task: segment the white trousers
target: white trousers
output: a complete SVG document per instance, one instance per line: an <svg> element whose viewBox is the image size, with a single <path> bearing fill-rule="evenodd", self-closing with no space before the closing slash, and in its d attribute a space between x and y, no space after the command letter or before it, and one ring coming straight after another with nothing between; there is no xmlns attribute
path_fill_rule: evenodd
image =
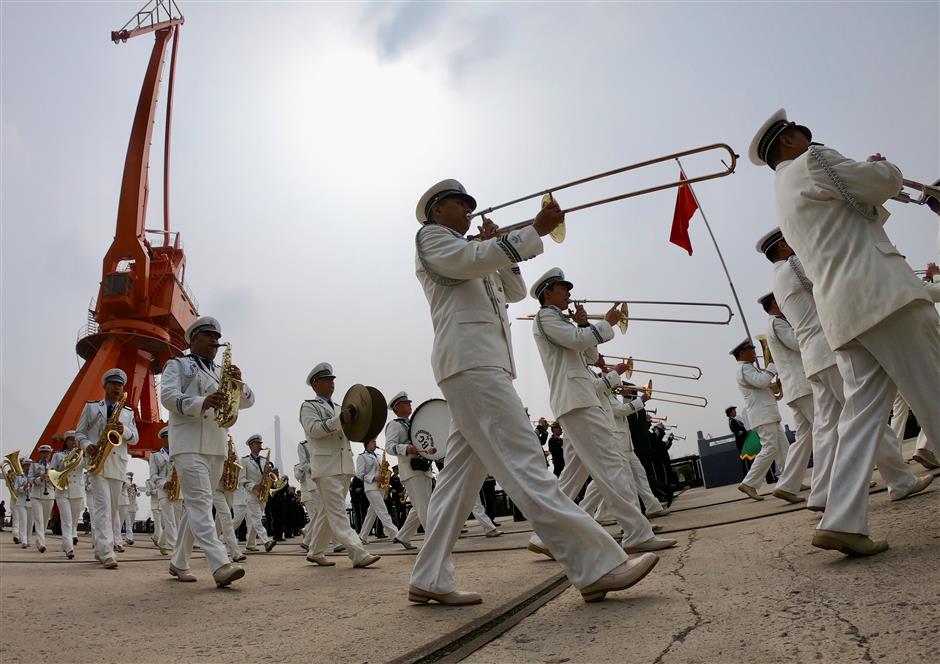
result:
<svg viewBox="0 0 940 664"><path fill-rule="evenodd" d="M621 525L624 535L621 543L624 548L641 543L653 537L651 526L641 512L632 473L627 471L627 462L622 443L613 432L613 419L600 406L576 409L558 417L559 422L567 434L567 440L570 444L565 467L558 479L561 491L570 498L576 496L589 475L603 500L605 514L609 514ZM536 534L531 540L537 545L542 546L540 539Z"/></svg>
<svg viewBox="0 0 940 664"><path fill-rule="evenodd" d="M365 494L369 502L369 508L359 533L360 538L364 543L368 542L371 530L375 522L377 517L382 524L387 537L392 538L397 538L398 534L398 529L394 524L389 513L383 497L383 492L374 484L365 483Z"/></svg>
<svg viewBox="0 0 940 664"><path fill-rule="evenodd" d="M77 522L81 515L83 498L68 498L67 493L57 494L55 500L59 510L62 545L62 550L67 553L74 550L73 539L77 537Z"/></svg>
<svg viewBox="0 0 940 664"><path fill-rule="evenodd" d="M176 546L179 535L179 524L181 520L183 508L182 499L174 502L170 501L165 491L158 489L158 499L162 524L162 530L158 539L158 547L173 550Z"/></svg>
<svg viewBox="0 0 940 664"><path fill-rule="evenodd" d="M136 511L131 511L128 506L119 506L118 510L119 518L118 532L120 532L121 526L123 526L125 535L124 536L128 542L133 542L134 540L133 528L136 516Z"/></svg>
<svg viewBox="0 0 940 664"><path fill-rule="evenodd" d="M776 489L795 494L799 492L813 449L813 424L815 420L813 395L806 395L789 403L796 425L795 442L789 446L783 471L776 485Z"/></svg>
<svg viewBox="0 0 940 664"><path fill-rule="evenodd" d="M652 492L645 469L633 450L627 452L629 468L634 480L634 484L640 499L641 499L646 510L648 516L665 510L659 500Z"/></svg>
<svg viewBox="0 0 940 664"><path fill-rule="evenodd" d="M351 477L344 475L315 478L323 508L317 513L313 528L314 533L307 556L325 556L332 535L336 542L346 547L347 554L355 565L371 556L364 547L358 535L351 527L345 505L345 500Z"/></svg>
<svg viewBox="0 0 940 664"><path fill-rule="evenodd" d="M114 538L115 529L114 527L117 517L119 495L123 484L121 480L106 478L100 475L92 475L91 479L92 513L91 513L96 556L103 561L115 557L114 547L120 540Z"/></svg>
<svg viewBox="0 0 940 664"><path fill-rule="evenodd" d="M758 455L754 460L750 469L742 482L756 490L764 484L764 477L776 460L781 472L785 471L786 452L788 445L783 429L779 421L756 426L756 430L760 439L761 449Z"/></svg>
<svg viewBox="0 0 940 664"><path fill-rule="evenodd" d="M899 391L892 406L892 412L891 427L899 444L904 442L904 435L910 412L910 408L907 402ZM916 441L916 450L927 448L925 430L922 426Z"/></svg>
<svg viewBox="0 0 940 664"><path fill-rule="evenodd" d="M256 534L261 540L262 544L266 544L271 538L268 534L263 524L262 520L265 513L265 506L258 499L254 492L247 496L246 515L246 519L248 523L248 529L252 534ZM253 535L246 543L246 545L254 545Z"/></svg>
<svg viewBox="0 0 940 664"><path fill-rule="evenodd" d="M39 499L35 498L31 499L32 520L34 525L36 540L35 540L37 548L46 546L45 533L51 513L54 500L54 494L50 494L48 498Z"/></svg>
<svg viewBox="0 0 940 664"><path fill-rule="evenodd" d="M21 544L28 544L30 531L30 526L32 521L31 512L31 502L23 502L14 503L15 527L14 531L19 537Z"/></svg>
<svg viewBox="0 0 940 664"><path fill-rule="evenodd" d="M235 532L232 514L232 503L234 499L233 492L226 492L217 486L213 496L213 505L215 509L216 516L215 520L217 529L231 559L239 558L242 554Z"/></svg>
<svg viewBox="0 0 940 664"><path fill-rule="evenodd" d="M247 522L246 527L246 547L254 547L256 540L256 533L251 521L247 517L248 509L247 504L234 505L233 529L238 530L243 522Z"/></svg>
<svg viewBox="0 0 940 664"><path fill-rule="evenodd" d="M155 496L151 496L151 513L153 524L153 530L152 537L153 541L159 545L159 543L163 537L163 524L162 511L160 508L159 499Z"/></svg>
<svg viewBox="0 0 940 664"><path fill-rule="evenodd" d="M487 514L484 506L478 494L475 502L473 506L472 513L474 517L481 525L485 533L496 530L496 526Z"/></svg>
<svg viewBox="0 0 940 664"><path fill-rule="evenodd" d="M452 549L489 471L531 523L575 586L579 589L591 584L627 560L627 556L608 533L561 492L557 479L546 467L543 453L508 372L499 368L486 367L467 370L445 379L439 385L448 403L452 420L452 430L447 443L447 462L440 474L429 505L425 542L417 556L410 584L434 593L447 593L456 589Z"/></svg>
<svg viewBox="0 0 940 664"><path fill-rule="evenodd" d="M177 471L183 503L183 513L179 524L177 542L171 557L172 564L179 570L188 570L194 542L198 544L205 554L209 570L213 573L222 566L230 562L225 547L218 536L212 516L213 495L222 471L225 457L221 455L205 455L197 453L181 453L173 456L173 464Z"/></svg>
<svg viewBox="0 0 940 664"><path fill-rule="evenodd" d="M844 402L843 381L837 366L831 366L808 378L813 391L814 407L813 432L813 469L810 494L807 499L807 507L825 507L827 502L833 460L838 442L838 424Z"/></svg>
<svg viewBox="0 0 940 664"><path fill-rule="evenodd" d="M411 501L412 507L398 532L397 538L400 542L409 543L416 534L419 526L423 526L427 530L429 504L432 491L432 479L425 474L421 473L413 476L406 480L403 480L403 484Z"/></svg>
<svg viewBox="0 0 940 664"><path fill-rule="evenodd" d="M602 510L602 495L598 488L598 485L592 481L587 487L579 505L587 514L593 516ZM600 514L597 514L597 518L600 518ZM563 469L562 474L565 474Z"/></svg>
<svg viewBox="0 0 940 664"><path fill-rule="evenodd" d="M314 524L318 514L322 511L323 507L318 492L311 494L311 498L303 503L305 509L309 519L303 530L303 536L302 543L309 548L313 539L314 531Z"/></svg>

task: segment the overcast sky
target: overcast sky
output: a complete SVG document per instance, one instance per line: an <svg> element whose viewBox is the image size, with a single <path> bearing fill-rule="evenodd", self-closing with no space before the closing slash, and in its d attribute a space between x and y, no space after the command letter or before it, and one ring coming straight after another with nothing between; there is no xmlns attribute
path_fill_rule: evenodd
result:
<svg viewBox="0 0 940 664"><path fill-rule="evenodd" d="M781 105L814 131L815 138L858 160L879 150L910 178L930 182L938 176L938 3L598 3L356 4L183 1L173 132L171 224L184 240L188 282L204 313L218 318L257 400L232 430L242 454L247 436L258 431L273 442L273 416L283 419L286 467L294 463L300 402L313 394L303 381L313 364L329 360L336 370L338 395L354 382L373 384L389 396L404 388L417 403L439 395L428 364L432 337L427 305L414 275L415 202L429 185L445 177L459 178L484 207L575 178L696 146L725 141L743 156L735 175L695 186L736 282L753 332L766 329L766 317L754 300L770 288L771 265L753 249L756 238L775 225L771 172L749 164L745 152L756 128ZM149 34L115 46L109 38L144 2L2 2L2 176L2 325L0 394L2 451L30 450L79 367L73 344L101 278L101 261L111 241L129 129L153 39ZM729 290L699 215L691 223L693 257L667 242L676 192L666 191L569 216L567 241L521 266L528 282L557 265L574 281L576 297L732 302ZM739 401L729 349L745 335L738 315L729 327L639 323L601 349L609 353L697 364L706 372L700 382L655 379L661 389L707 395L708 409L658 405L689 439L672 456L695 452L695 432L727 434L724 406ZM890 202L889 234L916 269L937 258L937 220L925 209ZM533 416L549 416L547 381L526 321L513 324L519 391ZM563 207L677 176L671 165L557 196ZM148 228L162 225L162 110L155 131ZM537 201L492 215L502 225L533 216ZM685 163L689 176L722 168L716 156ZM510 307L512 317L533 312L538 306L531 299ZM146 463L133 461L141 484Z"/></svg>

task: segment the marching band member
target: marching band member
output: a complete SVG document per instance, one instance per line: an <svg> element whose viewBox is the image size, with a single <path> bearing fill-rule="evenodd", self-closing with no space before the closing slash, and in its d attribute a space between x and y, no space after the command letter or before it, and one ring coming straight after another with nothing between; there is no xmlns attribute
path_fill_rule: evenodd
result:
<svg viewBox="0 0 940 664"><path fill-rule="evenodd" d="M785 470L786 452L788 445L781 423L781 419L778 407L770 386L777 375L773 362L762 370L755 365L757 360L754 346L747 338L729 352L737 360L736 381L745 403L745 408L750 426L757 431L761 445L761 450L737 489L758 502L764 499L758 492L764 480L765 475L775 461L781 472Z"/></svg>
<svg viewBox="0 0 940 664"><path fill-rule="evenodd" d="M380 521L387 536L394 541L398 536L398 530L391 518L384 500L384 492L378 483L378 477L381 467L381 462L375 451L377 446L376 440L372 439L365 444L365 450L356 458L356 476L363 482L365 495L369 502L369 508L359 533L360 538L364 544L368 544L370 533L377 517ZM388 471L390 479L391 471L389 466Z"/></svg>
<svg viewBox="0 0 940 664"><path fill-rule="evenodd" d="M478 492L476 500L471 511L474 517L480 524L484 532L485 536L491 538L498 537L504 534L503 531L499 530L495 524L486 512L485 508Z"/></svg>
<svg viewBox="0 0 940 664"><path fill-rule="evenodd" d="M316 399L304 401L300 409L300 421L311 451L311 476L318 488L323 508L316 516L313 528L314 534L309 546L307 561L322 566L331 566L336 564L324 557L331 535L343 546L356 568L364 568L376 562L381 558L366 551L358 535L350 525L345 506L345 500L351 478L355 472L350 445L340 424L352 421L352 409L341 410L331 399L336 386L332 365L324 362L316 365L309 373L305 382L318 394Z"/></svg>
<svg viewBox="0 0 940 664"><path fill-rule="evenodd" d="M596 377L585 365L585 359L593 363L599 360L597 345L613 338L612 326L621 318L617 305L608 310L604 321L589 324L585 310L578 304L574 318L576 325L565 319L563 312L570 305L570 291L573 285L559 268L552 268L535 282L530 293L542 305L536 315L533 333L549 383L551 408L566 432L570 448L564 471L558 479L561 491L573 499L578 493L589 475L601 495L606 511L617 520L624 532L622 546L627 553L641 553L665 549L676 545L676 541L656 537L649 523L640 510L632 473L628 474L625 456L620 453L622 446L616 439L614 418L607 401L601 402L599 390L610 391L611 383ZM554 553L535 534L530 541L529 549L550 556Z"/></svg>
<svg viewBox="0 0 940 664"><path fill-rule="evenodd" d="M128 456L127 446L138 444L139 438L133 412L130 407L125 405L114 428L123 438L123 443L111 451L101 471L91 475L92 515L96 559L107 569L117 568L115 552L123 550L119 539L114 536L120 494L125 477ZM87 402L76 428L76 437L85 453L86 462L98 453L98 443L105 431L120 398L127 380L126 375L121 369L115 368L107 371L102 378L104 389L104 400Z"/></svg>
<svg viewBox="0 0 940 664"><path fill-rule="evenodd" d="M444 180L431 187L420 199L415 213L421 226L416 238L416 275L427 297L435 336L431 359L435 379L448 403L453 427L447 443L448 462L441 472L428 509L425 544L418 553L409 588L410 602L460 605L481 603L478 593L456 591L452 549L488 471L526 515L586 601L601 601L608 592L629 588L645 576L659 559L651 553L631 559L602 528L560 491L556 477L546 468L542 451L534 441L529 419L512 384L516 371L505 304L525 298L525 287L517 263L542 253L542 238L565 219L554 201L539 212L532 225L497 238L495 225L485 219L480 243L463 238L470 226L469 214L477 205L457 180Z"/></svg>
<svg viewBox="0 0 940 664"><path fill-rule="evenodd" d="M69 484L64 491L55 490L55 500L59 510L62 539L62 549L70 560L74 557L74 546L78 541L78 522L81 517L85 494L84 487L83 469L85 465L84 459L65 476ZM63 436L64 440L62 450L54 455L50 467L59 472L63 471L65 458L69 451L78 450L78 443L74 431L67 431Z"/></svg>
<svg viewBox="0 0 940 664"><path fill-rule="evenodd" d="M36 546L40 553L44 553L46 549L45 542L45 533L50 517L55 496L53 487L48 478L48 472L51 468L52 447L47 444L39 445L39 460L31 464L29 474L32 521L34 525Z"/></svg>
<svg viewBox="0 0 940 664"><path fill-rule="evenodd" d="M385 429L386 443L386 450L399 459L399 475L412 504L412 508L394 539L406 549L416 548L411 542L420 525L426 528L428 507L432 488L432 478L431 461L421 456L417 447L412 444L408 417L412 414L412 402L408 397L407 393L403 391L395 395L389 403L389 407L397 416L387 424Z"/></svg>
<svg viewBox="0 0 940 664"><path fill-rule="evenodd" d="M206 316L195 320L186 331L186 340L190 346L190 354L167 362L162 375L160 394L162 404L169 412L170 457L177 474L184 508L169 569L169 574L184 582L193 582L197 579L190 571L190 559L194 542L202 549L216 585L221 588L244 576L244 568L230 561L225 546L219 539L212 516L214 493L220 479L227 451L226 429L219 427L216 418L216 411L225 404L226 396L219 390L223 377L214 361L218 351L222 328L216 319ZM242 382L239 408L247 408L254 404L254 393ZM241 371L232 364L229 376L241 381Z"/></svg>
<svg viewBox="0 0 940 664"><path fill-rule="evenodd" d="M119 523L124 525L125 539L127 545L134 546L134 540L133 527L135 522L137 509L137 498L139 495L139 488L134 484L132 471L125 474L127 479L122 488L122 492L123 500L119 500Z"/></svg>
<svg viewBox="0 0 940 664"><path fill-rule="evenodd" d="M299 463L294 466L295 476L299 484L301 492L301 501L309 520L302 530L302 536L301 547L308 552L314 531L313 524L319 511L323 509L322 504L316 484L311 475L311 456L309 443L305 439L298 444L297 451Z"/></svg>
<svg viewBox="0 0 940 664"><path fill-rule="evenodd" d="M251 453L241 458L243 469L240 480L246 500L246 519L249 530L260 538L266 552L270 552L276 544L275 540L267 533L262 520L265 513L265 503L261 499L261 492L267 490L264 486L266 476L272 469L270 462L265 465L265 460L259 455L263 445L262 435L254 434L245 441ZM246 545L254 546L254 537L248 537Z"/></svg>
<svg viewBox="0 0 940 664"><path fill-rule="evenodd" d="M902 172L877 153L864 162L854 162L830 148L812 143L811 130L789 121L783 108L764 123L751 142L751 162L776 170L774 183L777 212L782 231L801 262L812 285L819 318L843 379L845 402L839 421L839 440L833 463L827 509L814 537L814 546L856 554L874 554L887 548L887 542L874 542L868 535L867 515L869 479L884 423L897 391L902 393L920 418L930 451L940 453L940 325L926 287L888 238L883 226L889 215L883 204L902 190Z"/></svg>
<svg viewBox="0 0 940 664"><path fill-rule="evenodd" d="M151 534L151 540L155 546L160 547L160 541L163 537L162 510L161 510L156 486L151 476L145 482L145 494L150 500L150 504L153 526L153 530Z"/></svg>
<svg viewBox="0 0 940 664"><path fill-rule="evenodd" d="M156 525L154 533L157 545L162 555L166 555L175 548L178 537L178 528L181 517L182 501L171 501L165 487L172 477L172 464L170 460L168 444L169 427L165 426L159 431L158 436L163 442L164 447L151 453L149 459L149 466L150 476L155 488L155 499L151 501L158 505L160 515L161 527L158 535ZM158 517L154 516L155 522Z"/></svg>
<svg viewBox="0 0 940 664"><path fill-rule="evenodd" d="M835 355L829 346L819 319L813 293L813 284L806 275L801 262L785 239L780 229L774 228L757 242L757 250L765 255L773 264L773 285L775 297L781 310L792 323L800 348L803 365L813 390L814 404L813 452L814 465L811 492L806 507L813 511L826 511L833 460L839 439L838 426L845 401L843 380L837 366ZM923 490L931 483L933 475L929 474L916 477L905 464L889 427L883 424L883 439L876 447L874 459L887 486L889 499L900 500ZM867 515L856 515L862 518L854 527L864 528L867 523Z"/></svg>
<svg viewBox="0 0 940 664"><path fill-rule="evenodd" d="M239 546L234 526L233 515L234 495L240 486L231 491L225 489L222 482L222 476L220 475L219 481L213 493L213 505L215 512L215 525L220 538L225 545L230 558L234 562L241 562L247 559ZM229 463L238 459L233 450L227 453Z"/></svg>
<svg viewBox="0 0 940 664"><path fill-rule="evenodd" d="M14 480L14 490L16 494L14 506L15 516L14 540L18 542L21 548L28 548L28 542L32 523L31 510L29 472L32 461L28 457L20 460L23 473L16 476Z"/></svg>
<svg viewBox="0 0 940 664"><path fill-rule="evenodd" d="M782 384L784 397L793 414L796 425L795 442L788 447L784 469L776 484L773 495L790 503L804 502L797 494L803 486L802 479L806 471L813 449L812 429L815 417L812 391L804 371L798 342L794 330L781 311L772 291L759 298L758 302L769 316L767 335L767 342Z"/></svg>

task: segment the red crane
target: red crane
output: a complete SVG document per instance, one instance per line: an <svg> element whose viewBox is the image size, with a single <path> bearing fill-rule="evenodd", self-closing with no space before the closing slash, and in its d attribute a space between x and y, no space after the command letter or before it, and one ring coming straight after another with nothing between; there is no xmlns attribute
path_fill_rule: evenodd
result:
<svg viewBox="0 0 940 664"><path fill-rule="evenodd" d="M184 284L186 259L177 233L169 231L169 174L173 89L180 28L185 21L174 0L152 0L120 30L111 33L112 42L119 43L153 32L155 40L146 70L129 139L121 187L114 240L104 258L98 300L89 310L89 319L76 344L76 351L85 361L39 438L32 454L35 458L38 446L76 426L85 402L102 397L101 377L108 368L119 367L128 375L126 403L134 409L142 441L129 449L138 457L161 446L157 434L162 425L155 380L167 360L182 353L186 347L184 329L198 316L197 305ZM172 43L167 95L164 146L164 221L161 231L145 228L149 187L149 157L160 84L168 47Z"/></svg>

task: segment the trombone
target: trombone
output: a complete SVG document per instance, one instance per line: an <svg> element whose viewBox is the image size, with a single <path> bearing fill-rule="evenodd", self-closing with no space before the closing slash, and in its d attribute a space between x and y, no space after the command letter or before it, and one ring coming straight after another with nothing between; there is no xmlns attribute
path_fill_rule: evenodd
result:
<svg viewBox="0 0 940 664"><path fill-rule="evenodd" d="M927 204L931 198L940 202L940 186L935 185L929 185L910 180L902 179L903 187L905 187L922 193L915 197L903 190L891 199L905 203L913 203L919 205Z"/></svg>
<svg viewBox="0 0 940 664"><path fill-rule="evenodd" d="M627 332L630 322L637 321L714 325L728 325L733 315L732 309L728 305L721 303L710 303L663 301L631 301L609 300L572 300L570 304L588 304L592 303L619 304L620 316L617 326L623 335ZM630 317L629 304L700 307L718 308L724 310L727 315L726 319L720 320L666 318ZM588 314L588 320L604 320L606 316L599 314ZM534 320L536 315L519 316L516 320ZM562 315L568 318L573 318L574 314L567 312Z"/></svg>
<svg viewBox="0 0 940 664"><path fill-rule="evenodd" d="M622 387L622 391L633 390L648 396L648 400L657 400L663 402L672 403L703 408L707 407L708 403L707 398L703 396L659 390L654 391L653 386L653 381L649 380L643 387ZM680 397L685 397L688 399L666 399L655 395L663 394Z"/></svg>
<svg viewBox="0 0 940 664"><path fill-rule="evenodd" d="M638 369L643 374L673 377L689 380L699 380L703 374L702 369L695 365L657 361L620 356L608 355L602 355L606 358L619 360L627 364L625 376L629 381L634 372L636 363L652 364L689 369L689 373L675 373L654 371Z"/></svg>
<svg viewBox="0 0 940 664"><path fill-rule="evenodd" d="M710 145L694 148L621 167L544 189L485 209L469 215L469 219L486 215L500 209L539 197L551 196L555 192L574 187L589 182L687 156L718 150L726 151L730 160L730 166L722 160L725 169L683 180L679 180L616 195L570 207L561 211L566 214L613 202L658 191L682 186L726 176L734 173L738 156L730 146L724 143L716 143ZM496 233L497 237L502 236L533 224L534 218L499 228ZM565 236L564 224L560 224L551 234L552 239L559 243L563 241ZM472 236L468 239L479 239L479 236ZM543 207L548 202L543 197Z"/></svg>

